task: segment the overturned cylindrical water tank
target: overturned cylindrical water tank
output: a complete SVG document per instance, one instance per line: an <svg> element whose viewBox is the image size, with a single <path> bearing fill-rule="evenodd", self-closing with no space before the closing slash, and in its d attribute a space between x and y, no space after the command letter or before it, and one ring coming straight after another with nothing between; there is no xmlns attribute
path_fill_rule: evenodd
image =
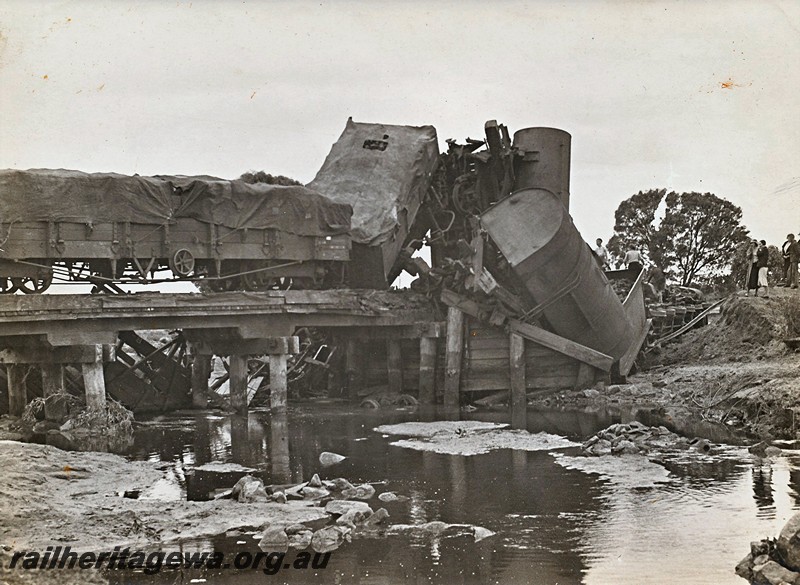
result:
<svg viewBox="0 0 800 585"><path fill-rule="evenodd" d="M555 193L547 189L533 188L515 192L482 214L481 223L539 306L553 330L561 336L619 359L634 342L634 331L626 318L622 304L595 260L589 247L581 237L565 207Z"/></svg>
<svg viewBox="0 0 800 585"><path fill-rule="evenodd" d="M542 188L553 192L559 197L565 208L569 209L569 202L571 142L571 134L559 129L544 127L531 127L514 132L513 143L519 154L515 161L515 178L513 191L531 188Z"/></svg>

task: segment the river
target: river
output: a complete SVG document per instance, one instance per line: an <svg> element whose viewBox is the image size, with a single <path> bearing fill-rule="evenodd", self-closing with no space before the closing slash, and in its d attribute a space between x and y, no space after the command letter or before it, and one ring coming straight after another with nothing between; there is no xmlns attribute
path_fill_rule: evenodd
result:
<svg viewBox="0 0 800 585"><path fill-rule="evenodd" d="M800 452L789 448L773 459L757 460L726 430L700 425L701 433L717 443L711 455L692 453L654 463L641 456L580 458L576 447L537 450L501 449L470 456L434 453L393 445L400 438L373 431L379 425L434 418L434 413L415 410L352 411L334 403L292 407L287 416L272 418L268 412L254 412L244 419L205 413L153 418L137 430L131 458L163 462L171 479L164 484L164 493L203 500L215 488L230 487L231 475L189 472L190 468L211 462L235 463L254 468L266 484L306 481L316 472L324 479L343 477L354 483L371 482L379 492L392 491L409 499L385 504L375 499L369 505L388 508L391 523L419 524L435 520L483 527L497 534L478 542L471 536L399 536L353 540L332 553L325 570L285 570L269 577L254 570L213 574L186 571L178 582L267 583L416 584L422 583L631 585L679 583L696 584L745 584L732 570L748 550L750 540L775 535L800 504ZM666 424L647 411L557 410L530 411L526 429L531 433L545 432L579 442L611 424L639 419L648 424ZM259 551L253 536L232 535L205 542L185 542L186 550ZM112 583L174 583L176 575L167 571L154 575L109 575ZM348 457L333 467L321 468L317 457L326 450ZM505 412L463 414L473 420L508 422ZM678 430L698 432L694 426L671 423Z"/></svg>

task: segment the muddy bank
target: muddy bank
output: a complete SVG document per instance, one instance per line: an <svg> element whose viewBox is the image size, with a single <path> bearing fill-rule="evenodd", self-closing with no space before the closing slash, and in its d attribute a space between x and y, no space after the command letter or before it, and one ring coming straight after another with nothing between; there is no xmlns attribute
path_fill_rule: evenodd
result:
<svg viewBox="0 0 800 585"><path fill-rule="evenodd" d="M688 333L678 341L649 353L640 363L641 370L628 378L628 384L616 384L580 391L568 391L538 399L533 403L549 406L596 406L635 405L673 422L677 428L685 420L718 425L759 438L795 438L800 425L800 354L790 349L783 340L796 335L800 321L792 322L792 314L800 314L800 295L787 289L777 289L770 299L734 296L723 305L720 318L707 326Z"/></svg>

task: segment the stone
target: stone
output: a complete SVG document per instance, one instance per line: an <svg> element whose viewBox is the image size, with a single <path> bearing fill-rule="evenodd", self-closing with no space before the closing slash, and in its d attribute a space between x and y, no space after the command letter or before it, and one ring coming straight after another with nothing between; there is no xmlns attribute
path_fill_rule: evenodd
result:
<svg viewBox="0 0 800 585"><path fill-rule="evenodd" d="M778 447L773 446L769 446L765 448L765 455L768 457L774 457L780 455L783 451Z"/></svg>
<svg viewBox="0 0 800 585"><path fill-rule="evenodd" d="M589 454L597 456L610 455L612 451L611 448L611 442L605 439L601 439L590 448Z"/></svg>
<svg viewBox="0 0 800 585"><path fill-rule="evenodd" d="M393 502L398 500L399 498L396 493L390 492L385 492L378 495L378 499L383 502Z"/></svg>
<svg viewBox="0 0 800 585"><path fill-rule="evenodd" d="M352 508L342 515L336 520L336 524L340 524L354 528L358 525L363 524L368 517L372 515L371 510L369 512Z"/></svg>
<svg viewBox="0 0 800 585"><path fill-rule="evenodd" d="M275 492L272 496L272 500L277 503L283 504L287 503L287 498L285 493L281 491L277 492Z"/></svg>
<svg viewBox="0 0 800 585"><path fill-rule="evenodd" d="M739 576L751 582L753 575L752 569L753 565L753 558L752 554L749 554L744 558L736 565L735 569L735 573Z"/></svg>
<svg viewBox="0 0 800 585"><path fill-rule="evenodd" d="M289 548L301 550L309 547L311 543L313 532L310 528L302 524L295 524L286 527L285 532L288 538L288 544Z"/></svg>
<svg viewBox="0 0 800 585"><path fill-rule="evenodd" d="M372 528L382 524L385 520L389 518L389 512L384 508L380 508L368 517L364 525L368 528Z"/></svg>
<svg viewBox="0 0 800 585"><path fill-rule="evenodd" d="M325 512L330 513L328 514L342 515L353 509L360 511L372 513L371 507L366 503L361 501L341 500L332 500L325 505Z"/></svg>
<svg viewBox="0 0 800 585"><path fill-rule="evenodd" d="M800 574L790 570L782 566L776 562L771 560L757 568L754 565L753 572L754 580L758 581L759 578L771 585L782 585L783 583L796 584Z"/></svg>
<svg viewBox="0 0 800 585"><path fill-rule="evenodd" d="M628 440L621 440L617 445L612 448L612 453L617 454L638 454L639 450L637 446L632 442Z"/></svg>
<svg viewBox="0 0 800 585"><path fill-rule="evenodd" d="M582 393L583 397L591 399L598 398L596 397L600 396L600 392L596 389L590 388L591 389L586 389L582 391Z"/></svg>
<svg viewBox="0 0 800 585"><path fill-rule="evenodd" d="M269 497L267 494L262 481L251 476L247 475L239 479L232 489L231 496L237 498L240 503L265 502L269 501Z"/></svg>
<svg viewBox="0 0 800 585"><path fill-rule="evenodd" d="M690 443L691 448L696 451L702 453L707 453L711 452L711 446L710 442L705 439L695 438Z"/></svg>
<svg viewBox="0 0 800 585"><path fill-rule="evenodd" d="M284 526L277 525L279 526L269 526L266 528L258 545L261 550L267 552L286 552L289 547L289 538L285 531Z"/></svg>
<svg viewBox="0 0 800 585"><path fill-rule="evenodd" d="M783 527L777 540L777 551L787 567L793 570L800 570L800 513L795 513Z"/></svg>
<svg viewBox="0 0 800 585"><path fill-rule="evenodd" d="M361 485L346 489L342 491L342 496L347 499L369 500L375 495L375 488L369 484L361 484Z"/></svg>
<svg viewBox="0 0 800 585"><path fill-rule="evenodd" d="M312 537L311 546L316 553L324 553L333 551L337 549L344 543L346 538L350 533L350 528L339 525L334 525L323 528L315 532Z"/></svg>
<svg viewBox="0 0 800 585"><path fill-rule="evenodd" d="M300 490L305 499L320 499L329 496L330 492L326 489L321 487L317 488L317 487L306 486Z"/></svg>
<svg viewBox="0 0 800 585"><path fill-rule="evenodd" d="M311 479L308 483L308 486L316 488L322 488L323 484L318 474L314 474Z"/></svg>
<svg viewBox="0 0 800 585"><path fill-rule="evenodd" d="M346 459L346 457L335 453L328 452L324 452L320 454L319 459L320 464L324 467L331 466L337 464Z"/></svg>
<svg viewBox="0 0 800 585"><path fill-rule="evenodd" d="M337 491L342 491L349 488L352 488L353 486L349 481L343 478L336 478L329 481L324 482L325 486L332 490Z"/></svg>
<svg viewBox="0 0 800 585"><path fill-rule="evenodd" d="M495 535L495 532L479 526L474 526L473 530L475 542L478 542L484 539Z"/></svg>

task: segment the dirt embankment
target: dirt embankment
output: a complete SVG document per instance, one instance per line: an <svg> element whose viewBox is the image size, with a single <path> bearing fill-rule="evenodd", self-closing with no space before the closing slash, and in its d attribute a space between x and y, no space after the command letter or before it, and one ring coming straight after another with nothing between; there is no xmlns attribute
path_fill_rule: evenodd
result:
<svg viewBox="0 0 800 585"><path fill-rule="evenodd" d="M775 289L769 298L733 296L723 304L719 318L706 326L690 332L670 344L649 353L640 363L640 373L630 376L626 385L611 385L602 389L567 393L555 399L564 403L625 404L649 405L675 419L688 418L719 423L761 438L794 438L800 430L800 352L789 348L783 339L800 337L800 294L797 290Z"/></svg>

